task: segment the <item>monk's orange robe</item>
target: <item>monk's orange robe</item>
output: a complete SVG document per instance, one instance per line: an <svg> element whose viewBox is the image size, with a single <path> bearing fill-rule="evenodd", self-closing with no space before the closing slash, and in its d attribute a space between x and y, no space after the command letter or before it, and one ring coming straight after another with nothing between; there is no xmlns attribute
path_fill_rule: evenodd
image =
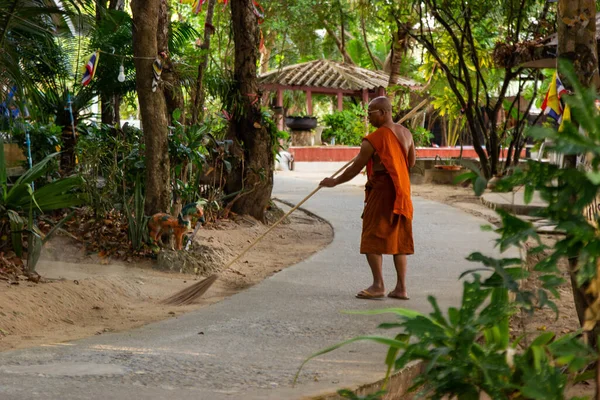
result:
<svg viewBox="0 0 600 400"><path fill-rule="evenodd" d="M408 156L393 131L386 127L381 127L363 139L368 141L374 148L386 171L372 171L372 159L367 166L368 181L366 187L366 202L363 215L363 226L360 250L361 254L414 254L414 247L412 231L413 207L411 197Z"/></svg>

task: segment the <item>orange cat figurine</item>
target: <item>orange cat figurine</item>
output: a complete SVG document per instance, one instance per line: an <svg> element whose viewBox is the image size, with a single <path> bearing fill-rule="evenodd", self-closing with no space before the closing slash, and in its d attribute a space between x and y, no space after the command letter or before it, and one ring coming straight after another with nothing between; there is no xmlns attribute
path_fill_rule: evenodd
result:
<svg viewBox="0 0 600 400"><path fill-rule="evenodd" d="M204 222L204 214L202 205L198 202L196 203L191 203L185 206L177 218L165 213L157 213L152 216L148 223L148 227L150 231L150 236L155 243L159 241L161 233L172 232L175 238L175 247L178 251L182 249L183 240L183 236L191 231L191 220L193 216L199 218L200 222Z"/></svg>

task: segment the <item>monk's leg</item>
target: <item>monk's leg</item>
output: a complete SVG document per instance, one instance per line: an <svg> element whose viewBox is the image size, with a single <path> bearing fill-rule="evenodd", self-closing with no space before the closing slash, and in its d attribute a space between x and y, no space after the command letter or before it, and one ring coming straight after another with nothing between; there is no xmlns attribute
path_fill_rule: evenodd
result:
<svg viewBox="0 0 600 400"><path fill-rule="evenodd" d="M382 272L382 254L365 254L373 276L373 284L362 292L360 293L366 292L372 296L376 296L380 297L384 295L385 290Z"/></svg>
<svg viewBox="0 0 600 400"><path fill-rule="evenodd" d="M407 300L409 299L406 289L406 277L407 263L407 259L406 255L402 254L395 254L394 257L394 263L397 274L397 282L396 286L394 290L388 294L389 297Z"/></svg>

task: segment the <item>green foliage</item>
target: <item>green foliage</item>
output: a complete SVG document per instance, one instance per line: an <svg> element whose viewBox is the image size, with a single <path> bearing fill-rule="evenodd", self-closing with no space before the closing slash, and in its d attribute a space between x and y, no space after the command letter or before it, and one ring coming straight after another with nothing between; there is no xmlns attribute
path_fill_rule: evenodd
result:
<svg viewBox="0 0 600 400"><path fill-rule="evenodd" d="M328 141L335 137L335 143L351 146L360 146L365 135L365 124L364 119L366 116L366 111L361 106L355 106L350 110L338 111L323 117L324 122L327 127L322 131L322 137L324 141Z"/></svg>
<svg viewBox="0 0 600 400"><path fill-rule="evenodd" d="M103 16L100 21L95 23L95 28L91 30L90 40L86 52L87 56L98 49L102 51L96 71L94 83L100 93L107 96L114 95L124 95L135 90L135 67L133 57L133 39L132 35L133 23L132 18L127 12L115 10L104 10ZM117 81L120 65L123 65L126 78L124 82Z"/></svg>
<svg viewBox="0 0 600 400"><path fill-rule="evenodd" d="M4 218L8 217L10 227L12 247L16 254L21 257L23 253L22 241L26 226L31 235L34 234L33 219L33 210L43 212L76 206L86 202L86 197L80 190L83 184L83 178L76 176L50 181L34 192L33 187L35 181L47 175L52 162L58 153L50 154L18 178L13 184L9 185L6 169L4 152L0 150L0 217ZM30 249L34 249L35 239L30 237ZM33 269L38 258L33 258L30 265ZM22 215L28 211L28 218Z"/></svg>
<svg viewBox="0 0 600 400"><path fill-rule="evenodd" d="M423 127L419 126L411 130L415 147L429 147L431 144L431 140L434 136L430 131Z"/></svg>
<svg viewBox="0 0 600 400"><path fill-rule="evenodd" d="M372 394L364 396L361 396L357 395L351 391L346 389L342 389L337 392L341 397L351 400L382 400L386 392L382 390Z"/></svg>
<svg viewBox="0 0 600 400"><path fill-rule="evenodd" d="M310 358L335 350L343 345L359 340L366 340L387 345L390 349L386 361L389 376L391 371L400 369L414 361L424 361L424 370L413 382L412 391L420 390L420 395L433 399L452 398L456 396L462 399L479 399L481 392L493 399L522 398L527 399L562 399L567 380L563 368L574 374L594 361L594 352L579 340L576 333L555 339L553 332L542 333L529 344L521 344L522 338L512 341L509 326L509 318L518 308L509 302L507 290L502 284L504 266L499 266L499 272L482 281L480 275L474 273L472 281L464 281L462 302L460 308L451 307L443 314L434 297L428 298L433 310L428 316L412 310L398 308L352 312L354 314L372 315L386 313L396 314L400 321L380 324L379 329L399 329L403 332L393 339L381 336L358 337L331 347L316 354ZM518 345L525 346L524 352L516 350Z"/></svg>
<svg viewBox="0 0 600 400"><path fill-rule="evenodd" d="M394 337L372 336L354 338L316 353L313 357L332 351L345 344L360 340L367 340L387 345L389 349L386 360L389 370L399 369L416 360L424 362L424 371L413 383L413 388L428 398L437 399L447 398L478 399L483 392L493 399L521 398L526 399L564 399L567 382L575 382L592 377L585 370L597 361L598 353L581 340L581 331L559 337L546 331L527 343L525 335L512 340L508 323L511 315L519 311L531 313L542 307L550 307L558 315L558 310L551 298L559 295L558 286L564 282L557 267L559 259L578 257L577 269L573 271L579 292L589 297L583 329L592 332L598 321L599 276L597 270L600 257L599 214L596 206L600 185L600 115L595 105L597 95L594 88L586 89L579 84L571 67L562 63L560 67L574 87L574 94L565 98L579 127L568 121L562 132L547 128L531 128L529 134L540 140L551 139L552 150L563 155L586 154L586 163L578 168L561 168L551 164L529 161L525 169L514 168L513 174L498 181L497 189L508 191L523 187L526 202L531 202L535 190L549 204L535 214L568 233L550 249L543 244L532 223L503 211L498 211L501 221L497 243L501 252L514 247L524 249L526 241L539 244L530 252L545 252L549 254L534 266L539 284L530 289L521 287L519 281L528 277L521 258L492 258L479 253L472 253L468 259L481 265L465 273L473 278L464 282L461 308L451 307L443 314L434 297L428 297L434 311L427 315L405 309L371 310L359 314L393 313L400 321L381 324L382 329L401 329L402 333ZM471 178L481 178L472 167ZM514 300L509 301L509 292L514 293Z"/></svg>
<svg viewBox="0 0 600 400"><path fill-rule="evenodd" d="M466 181L471 181L474 191L477 196L481 196L487 187L489 181L486 179L478 165L474 162L470 160L461 159L456 162L470 170L454 178L453 183L456 184Z"/></svg>
<svg viewBox="0 0 600 400"><path fill-rule="evenodd" d="M133 250L138 251L143 247L144 242L148 240L148 227L147 227L150 217L145 216L144 211L145 198L142 192L142 186L140 178L138 174L135 181L134 194L131 200L133 204L133 209L130 208L129 201L125 200L124 203L124 207L128 222L128 236Z"/></svg>
<svg viewBox="0 0 600 400"><path fill-rule="evenodd" d="M85 196L78 191L81 187L83 180L77 176L68 177L50 182L34 192L32 183L46 174L50 163L59 153L51 154L35 165L24 174L19 177L16 182L9 187L6 176L6 171L3 152L0 152L0 211L12 210L17 211L27 210L32 202L36 209L42 212L71 207L85 203Z"/></svg>
<svg viewBox="0 0 600 400"><path fill-rule="evenodd" d="M51 122L47 124L36 122L26 122L15 127L11 132L12 138L19 146L25 155L27 155L26 134L28 131L30 138L32 162L35 163L39 162L47 156L57 151L57 147L61 147L61 136L62 128Z"/></svg>
<svg viewBox="0 0 600 400"><path fill-rule="evenodd" d="M79 174L85 178L84 190L90 200L90 205L98 215L103 216L107 212L116 208L119 209L121 202L117 200L129 197L133 190L133 183L138 175L145 167L142 155L143 143L141 131L137 128L126 126L119 131L106 125L94 125L82 126L80 130L80 136L76 148L76 153L79 161L77 168Z"/></svg>

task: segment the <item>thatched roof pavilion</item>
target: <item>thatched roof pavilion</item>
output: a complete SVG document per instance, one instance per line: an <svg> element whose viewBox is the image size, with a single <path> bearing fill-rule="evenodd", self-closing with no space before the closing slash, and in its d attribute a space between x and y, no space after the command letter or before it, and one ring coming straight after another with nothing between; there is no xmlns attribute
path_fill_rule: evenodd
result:
<svg viewBox="0 0 600 400"><path fill-rule="evenodd" d="M363 103L368 103L369 99L386 94L385 90L389 82L389 74L383 71L374 71L348 64L323 59L287 66L259 76L259 85L263 91L277 91L277 107L283 107L283 90L298 90L306 92L307 113L312 116L312 94L337 95L337 106L338 110L342 109L343 96L360 97ZM400 78L396 84L413 89L421 88L418 83L408 78Z"/></svg>

